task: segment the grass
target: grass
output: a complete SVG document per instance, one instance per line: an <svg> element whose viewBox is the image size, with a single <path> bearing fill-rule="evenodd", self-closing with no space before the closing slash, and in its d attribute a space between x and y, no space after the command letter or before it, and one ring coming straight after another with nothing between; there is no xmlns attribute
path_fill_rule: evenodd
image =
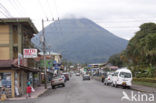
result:
<svg viewBox="0 0 156 103"><path fill-rule="evenodd" d="M152 87L156 88L156 83L145 82L139 81L133 81L133 84L141 85L145 86Z"/></svg>

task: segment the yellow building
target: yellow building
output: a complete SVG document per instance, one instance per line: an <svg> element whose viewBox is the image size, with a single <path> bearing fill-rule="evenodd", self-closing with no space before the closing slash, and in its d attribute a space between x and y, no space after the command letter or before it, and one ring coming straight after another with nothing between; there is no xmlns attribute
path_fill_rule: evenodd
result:
<svg viewBox="0 0 156 103"><path fill-rule="evenodd" d="M36 69L32 69L34 68L34 64L33 59L26 59L22 58L24 48L32 48L31 42L31 38L32 38L34 34L38 33L37 29L36 28L30 19L31 18L1 18L0 21L0 89L2 86L5 87L7 94L8 97L14 97L17 95L21 95L25 93L26 91L26 85L28 78L34 75L31 75L37 73L38 70Z"/></svg>

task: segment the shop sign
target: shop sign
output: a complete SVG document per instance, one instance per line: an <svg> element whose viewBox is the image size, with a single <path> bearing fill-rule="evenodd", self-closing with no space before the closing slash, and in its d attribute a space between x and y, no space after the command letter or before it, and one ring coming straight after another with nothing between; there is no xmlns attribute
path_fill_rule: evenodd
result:
<svg viewBox="0 0 156 103"><path fill-rule="evenodd" d="M24 58L36 58L37 56L37 49L25 49L23 50Z"/></svg>

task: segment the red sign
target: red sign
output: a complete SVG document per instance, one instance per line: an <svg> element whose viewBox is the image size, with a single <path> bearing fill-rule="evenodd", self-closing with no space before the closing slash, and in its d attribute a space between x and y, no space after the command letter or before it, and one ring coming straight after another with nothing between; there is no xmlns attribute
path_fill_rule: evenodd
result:
<svg viewBox="0 0 156 103"><path fill-rule="evenodd" d="M24 58L36 58L37 56L37 49L25 49L23 50Z"/></svg>

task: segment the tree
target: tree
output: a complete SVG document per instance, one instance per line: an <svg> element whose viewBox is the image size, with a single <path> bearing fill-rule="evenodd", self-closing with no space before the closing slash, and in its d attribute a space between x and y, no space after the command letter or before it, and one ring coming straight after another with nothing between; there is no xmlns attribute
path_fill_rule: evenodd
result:
<svg viewBox="0 0 156 103"><path fill-rule="evenodd" d="M146 23L140 26L140 31L138 31L134 37L130 40L128 45L126 49L126 54L127 58L131 59L131 60L133 63L133 65L143 65L147 66L151 64L154 65L156 60L156 24L152 23Z"/></svg>
<svg viewBox="0 0 156 103"><path fill-rule="evenodd" d="M129 42L127 47L126 50L123 51L120 56L122 61L126 62L131 65L132 68L133 66L133 72L138 73L136 72L140 72L142 77L143 76L153 77L156 72L156 24L154 23L145 23L140 26L140 29L136 34Z"/></svg>
<svg viewBox="0 0 156 103"><path fill-rule="evenodd" d="M120 58L120 54L114 54L116 55L112 55L109 59L108 62L112 64L113 65L120 67L124 66L123 65L123 63L121 59Z"/></svg>

